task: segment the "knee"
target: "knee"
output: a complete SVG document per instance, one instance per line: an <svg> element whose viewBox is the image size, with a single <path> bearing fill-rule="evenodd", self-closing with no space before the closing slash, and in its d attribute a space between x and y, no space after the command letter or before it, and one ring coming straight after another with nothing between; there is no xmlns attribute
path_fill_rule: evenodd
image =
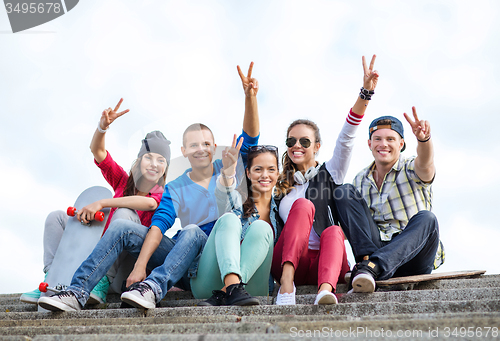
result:
<svg viewBox="0 0 500 341"><path fill-rule="evenodd" d="M105 233L105 235L112 234L121 234L128 231L129 232L135 230L135 226L136 224L129 220L125 219L113 219L108 227L108 228Z"/></svg>
<svg viewBox="0 0 500 341"><path fill-rule="evenodd" d="M429 226L430 228L436 230L437 232L439 228L437 218L433 212L425 210L424 210L417 212L414 217L419 220L423 222L422 223L421 225L425 226Z"/></svg>
<svg viewBox="0 0 500 341"><path fill-rule="evenodd" d="M196 224L189 224L180 230L179 234L179 238L183 237L184 238L197 238L201 236L206 238L206 234Z"/></svg>
<svg viewBox="0 0 500 341"><path fill-rule="evenodd" d="M67 214L63 211L62 210L58 210L52 212L48 214L45 224L55 225L59 225L60 226L64 229L66 223L68 219L68 218Z"/></svg>
<svg viewBox="0 0 500 341"><path fill-rule="evenodd" d="M345 202L351 198L355 198L360 197L359 193L356 189L352 184L345 184L336 188L333 193L334 199L338 202Z"/></svg>
<svg viewBox="0 0 500 341"><path fill-rule="evenodd" d="M223 215L218 219L216 223L217 227L222 227L220 226L229 227L233 227L241 229L241 222L237 215L231 212L228 212Z"/></svg>
<svg viewBox="0 0 500 341"><path fill-rule="evenodd" d="M133 220L133 219L136 215L138 218L138 216L135 210L128 208L117 208L113 214L112 219L113 221L118 219Z"/></svg>
<svg viewBox="0 0 500 341"><path fill-rule="evenodd" d="M297 210L303 211L301 213L301 214L305 214L304 213L313 217L315 213L315 207L313 203L309 200L305 198L299 198L295 200L295 201L292 205L290 212Z"/></svg>
<svg viewBox="0 0 500 341"><path fill-rule="evenodd" d="M342 240L344 240L344 234L341 227L337 225L334 225L327 228L321 233L320 240L324 240L323 239L332 237L335 238Z"/></svg>
<svg viewBox="0 0 500 341"><path fill-rule="evenodd" d="M273 232L272 228L268 222L261 220L255 220L249 227L249 232L246 233L248 234L251 230L251 233L256 235L259 237L269 241L273 241Z"/></svg>

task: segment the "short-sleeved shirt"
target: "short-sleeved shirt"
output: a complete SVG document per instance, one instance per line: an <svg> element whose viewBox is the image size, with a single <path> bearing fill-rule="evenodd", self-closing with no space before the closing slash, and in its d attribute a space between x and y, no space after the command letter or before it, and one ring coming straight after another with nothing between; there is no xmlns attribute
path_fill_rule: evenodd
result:
<svg viewBox="0 0 500 341"><path fill-rule="evenodd" d="M374 162L368 167L358 173L353 182L354 187L360 192L372 214L373 219L378 226L380 231L380 237L382 241L391 241L394 234L397 234L404 230L410 219L418 212L424 210L432 211L432 181L428 183L421 180L416 173L415 168L415 157L406 158L401 155L399 159L394 165L391 170L387 173L379 190L373 177L373 171L375 166ZM440 241L436 257L435 268L442 264L444 260L444 249Z"/></svg>
<svg viewBox="0 0 500 341"><path fill-rule="evenodd" d="M106 180L113 189L114 190L114 194L113 198L123 197L123 195L129 176L112 158L109 152L107 150L107 157L100 163L94 160L95 164L100 168L103 175ZM150 226L154 211L137 211L139 218L143 226ZM146 196L154 199L159 205L163 192L163 187L155 185ZM113 207L110 211L103 233L106 231L111 221L113 215L117 208Z"/></svg>

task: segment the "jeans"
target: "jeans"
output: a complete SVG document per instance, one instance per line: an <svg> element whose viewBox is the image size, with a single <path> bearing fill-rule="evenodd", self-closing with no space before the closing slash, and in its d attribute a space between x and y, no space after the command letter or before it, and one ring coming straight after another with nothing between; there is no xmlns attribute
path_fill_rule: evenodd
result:
<svg viewBox="0 0 500 341"><path fill-rule="evenodd" d="M357 262L361 261L364 255L368 255L371 261L379 265L381 271L376 279L383 280L396 277L431 273L439 242L439 229L437 219L431 211L420 211L411 218L403 231L393 236L391 241L381 241L380 232L365 201L353 185L347 184L335 189L334 196L336 200L337 214L344 232L350 243Z"/></svg>
<svg viewBox="0 0 500 341"><path fill-rule="evenodd" d="M93 288L107 272L122 252L126 251L136 258L138 257L149 229L143 225L127 220L118 219L113 221L90 255L76 271L67 290L74 294L82 306L84 306ZM202 250L208 237L197 225L188 225L181 230L176 241L164 236L158 247L152 255L146 267L152 271L145 281L153 290L157 303L164 297L170 287L177 283L188 271L192 275L196 271L197 263L197 257Z"/></svg>
<svg viewBox="0 0 500 341"><path fill-rule="evenodd" d="M226 275L233 273L238 275L243 282L248 284L245 288L249 294L256 296L266 296L269 291L269 277L273 251L273 229L268 223L262 220L256 220L249 225L243 240L241 244L242 225L241 220L233 213L227 213L218 219L207 241L200 259L197 278L191 278L191 289L195 298L209 298L212 294L212 290L218 290L224 287L224 279Z"/></svg>

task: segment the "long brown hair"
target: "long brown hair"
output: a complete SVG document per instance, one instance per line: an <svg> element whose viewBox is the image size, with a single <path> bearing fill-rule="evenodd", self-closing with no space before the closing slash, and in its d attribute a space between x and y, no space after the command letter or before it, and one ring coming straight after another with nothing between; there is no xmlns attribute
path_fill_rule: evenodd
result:
<svg viewBox="0 0 500 341"><path fill-rule="evenodd" d="M297 170L296 166L293 162L288 155L288 149L282 156L282 161L283 169L278 178L278 181L276 187L276 195L279 196L288 194L292 189L295 184L294 174ZM314 131L315 139L315 143L320 143L321 139L319 129L317 125L313 122L309 120L305 119L299 119L292 122L288 128L286 136L288 137L290 132L292 128L298 125L305 125L309 127Z"/></svg>
<svg viewBox="0 0 500 341"><path fill-rule="evenodd" d="M136 195L137 193L136 183L134 177L133 173L140 173L140 168L142 160L142 157L135 159L132 165L126 185L123 193L123 197ZM158 180L157 184L160 188L161 187L165 186L168 167L167 163L163 176Z"/></svg>
<svg viewBox="0 0 500 341"><path fill-rule="evenodd" d="M243 209L243 217L246 218L250 216L254 211L255 204L253 198L253 194L251 181L248 177L247 173L245 170L246 180L247 185L246 187L248 196L246 200L243 204L242 211ZM247 163L246 170L250 171L253 164L253 160L259 155L265 153L269 153L276 157L276 161L277 169L279 169L279 159L277 149L276 151L266 148L266 146L260 146L259 145L260 149L253 151L251 150L247 155Z"/></svg>

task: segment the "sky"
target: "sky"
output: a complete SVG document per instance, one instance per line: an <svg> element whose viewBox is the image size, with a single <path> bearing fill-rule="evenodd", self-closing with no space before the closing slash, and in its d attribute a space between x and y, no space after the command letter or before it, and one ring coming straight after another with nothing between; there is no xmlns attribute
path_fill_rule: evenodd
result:
<svg viewBox="0 0 500 341"><path fill-rule="evenodd" d="M75 8L55 20L29 30L13 34L5 10L0 7L0 178L4 180L0 196L0 293L19 293L35 289L43 278L43 231L45 218L49 212L70 206L84 189L95 185L108 186L94 162L89 145L102 111L124 98L123 107L131 111L115 121L106 135L106 147L115 160L128 171L147 132L160 129L172 143L172 158L181 158L182 131L191 123L202 122L210 126L219 145L230 144L233 134L241 132L244 108L244 95L236 66L246 70L251 61L255 63L253 75L259 80L258 98L261 128L260 144L275 144L283 153L287 125L297 118L309 118L320 126L323 142L317 161L324 162L330 158L340 129L362 86L361 56L377 55L375 68L380 74L379 82L358 132L352 159L345 181L350 183L355 175L373 160L367 145L368 126L373 118L390 114L401 119L406 130L407 156L415 155L416 141L402 114L415 106L420 118L430 121L437 173L433 187L434 195L433 210L439 221L441 238L446 248L446 262L438 271L483 269L489 274L500 273L500 267L495 250L500 239L500 228L495 211L496 194L500 192L500 179L494 174L500 167L499 109L500 43L500 1L365 1L215 1L115 0L97 1L81 0Z"/></svg>

